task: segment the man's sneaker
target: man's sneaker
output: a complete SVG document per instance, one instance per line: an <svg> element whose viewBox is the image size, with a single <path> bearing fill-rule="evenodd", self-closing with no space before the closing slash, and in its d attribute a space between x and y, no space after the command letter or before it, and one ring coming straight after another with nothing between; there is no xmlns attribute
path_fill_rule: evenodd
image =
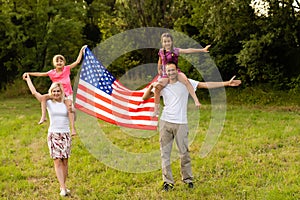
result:
<svg viewBox="0 0 300 200"><path fill-rule="evenodd" d="M170 183L164 182L163 186L163 190L166 191L172 190L174 186L175 185Z"/></svg>
<svg viewBox="0 0 300 200"><path fill-rule="evenodd" d="M188 188L194 188L194 186L193 182L189 182L188 184Z"/></svg>

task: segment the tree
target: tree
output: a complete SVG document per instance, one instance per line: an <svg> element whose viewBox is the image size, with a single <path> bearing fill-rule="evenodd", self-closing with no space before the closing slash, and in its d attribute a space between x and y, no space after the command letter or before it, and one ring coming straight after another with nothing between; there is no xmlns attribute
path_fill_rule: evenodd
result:
<svg viewBox="0 0 300 200"><path fill-rule="evenodd" d="M242 48L240 41L249 38L249 34L256 31L259 28L254 24L255 18L252 8L250 6L250 0L244 1L237 1L227 0L223 1L203 0L199 0L195 1L189 1L192 8L190 12L192 16L188 17L182 18L177 22L178 29L184 31L204 46L208 44L212 44L210 51L210 55L214 58L216 66L218 67L224 79L228 79L233 75L237 73L239 66L236 62L235 54L237 54ZM211 71L207 70L207 74Z"/></svg>
<svg viewBox="0 0 300 200"><path fill-rule="evenodd" d="M216 63L224 79L227 79L234 74L239 72L243 79L245 84L271 83L280 88L286 87L291 80L299 80L300 63L299 58L299 29L299 1L290 0L286 1L271 0L265 1L258 1L264 3L264 8L268 8L267 16L257 12L254 1L237 1L227 0L223 1L201 0L196 1L189 1L192 6L191 12L191 17L183 17L178 20L175 27L187 33L201 43L211 43L212 47L209 54L214 57Z"/></svg>
<svg viewBox="0 0 300 200"><path fill-rule="evenodd" d="M104 39L115 34L128 30L144 27L156 27L167 28L172 29L174 24L179 17L187 14L186 2L181 0L169 0L165 1L161 0L151 0L147 1L137 0L118 0L113 4L108 4L110 5L113 17L107 18L111 20L109 26L109 31L112 35L105 33ZM113 71L115 76L117 77L134 67L138 64L157 63L158 58L157 54L160 47L159 39L156 44L158 44L157 49L147 49L137 50L133 52L128 53L114 62L111 66L107 66L109 70ZM101 23L101 30L108 30L107 25L105 23ZM137 40L149 40L141 35ZM131 62L127 60L128 58L132 59Z"/></svg>
<svg viewBox="0 0 300 200"><path fill-rule="evenodd" d="M278 88L287 88L288 83L300 76L300 60L299 56L300 50L299 44L300 36L300 23L299 1L286 1L270 0L265 2L268 9L264 14L257 17L256 24L261 28L258 32L251 34L251 38L243 41L243 49L237 55L238 63L245 68L245 77L254 83L270 83Z"/></svg>
<svg viewBox="0 0 300 200"><path fill-rule="evenodd" d="M6 78L1 79L1 87L4 87L5 83L12 81L17 78L18 80L21 74L26 71L45 71L50 69L52 64L52 56L59 53L65 55L67 60L74 60L80 48L85 43L82 36L83 24L83 20L86 12L83 8L84 3L77 3L71 0L65 1L59 1L39 0L40 1L29 0L25 1L15 0L0 4L1 8L0 18L4 19L0 25L4 27L1 32L4 40L1 40L1 55L0 53L1 68L5 73Z"/></svg>
<svg viewBox="0 0 300 200"><path fill-rule="evenodd" d="M299 19L300 7L299 0L266 0L262 1L250 0L242 1L222 0L151 0L147 1L137 0L105 0L101 1L89 0L81 1L67 0L63 1L39 0L12 0L0 2L0 89L5 87L5 84L20 78L21 74L25 71L47 71L53 67L51 61L54 54L63 54L69 62L75 59L80 48L83 44L87 44L91 47L95 47L98 43L124 31L144 27L158 27L172 29L185 33L203 46L211 43L210 53L220 71L223 78L228 79L238 72L242 76L244 83L251 84L270 83L281 88L287 86L292 88L299 84L300 76L300 59L299 54L300 26ZM132 52L127 52L107 67L118 77L137 65L157 62L157 52L160 47L159 41L157 41L157 48L136 50ZM192 67L185 60L180 59L183 64L183 72L189 72ZM265 12L259 13L256 8L259 2L263 4ZM47 88L50 81L43 78L43 88ZM150 40L142 36L136 40ZM193 73L190 77L195 78ZM211 73L208 68L207 73Z"/></svg>

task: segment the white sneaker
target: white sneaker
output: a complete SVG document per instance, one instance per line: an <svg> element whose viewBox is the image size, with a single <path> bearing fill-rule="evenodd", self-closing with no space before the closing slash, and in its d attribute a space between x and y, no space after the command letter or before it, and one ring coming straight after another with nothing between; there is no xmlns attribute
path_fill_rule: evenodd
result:
<svg viewBox="0 0 300 200"><path fill-rule="evenodd" d="M70 190L66 188L66 193L69 194L70 192ZM61 191L62 191L61 187L60 190Z"/></svg>
<svg viewBox="0 0 300 200"><path fill-rule="evenodd" d="M67 190L63 189L61 189L60 194L60 196L67 196Z"/></svg>

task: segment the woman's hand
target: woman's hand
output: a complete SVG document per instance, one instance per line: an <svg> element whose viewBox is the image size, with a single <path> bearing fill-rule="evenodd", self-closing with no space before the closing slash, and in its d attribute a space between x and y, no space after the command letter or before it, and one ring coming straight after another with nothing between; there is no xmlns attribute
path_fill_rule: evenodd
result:
<svg viewBox="0 0 300 200"><path fill-rule="evenodd" d="M23 80L27 80L27 78L30 78L28 73L26 71L22 76Z"/></svg>

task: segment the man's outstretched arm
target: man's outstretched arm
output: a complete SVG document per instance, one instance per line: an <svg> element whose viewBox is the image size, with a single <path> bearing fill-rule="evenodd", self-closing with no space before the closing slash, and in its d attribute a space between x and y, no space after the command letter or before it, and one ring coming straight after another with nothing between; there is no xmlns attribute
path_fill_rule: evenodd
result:
<svg viewBox="0 0 300 200"><path fill-rule="evenodd" d="M241 84L241 80L234 80L235 76L233 76L229 81L219 82L199 82L197 88L212 89L212 88L227 87L225 86L234 87L239 86Z"/></svg>

